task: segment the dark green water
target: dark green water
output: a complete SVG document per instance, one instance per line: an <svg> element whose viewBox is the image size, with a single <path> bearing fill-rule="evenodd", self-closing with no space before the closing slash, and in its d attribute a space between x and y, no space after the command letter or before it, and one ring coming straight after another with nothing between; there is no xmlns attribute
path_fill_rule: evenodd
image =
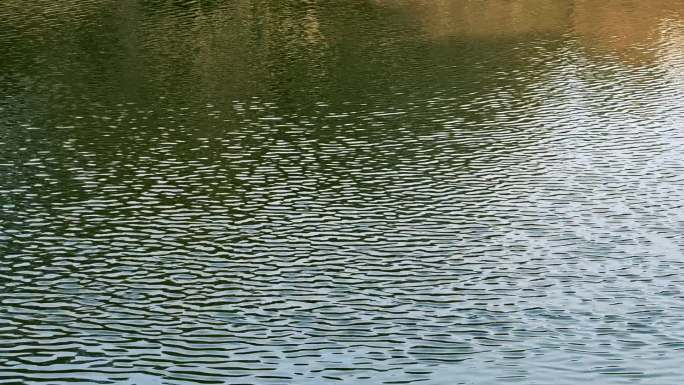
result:
<svg viewBox="0 0 684 385"><path fill-rule="evenodd" d="M516 1L376 0L324 1L0 0L0 384L356 384L635 384L678 385L684 382L684 206L684 3L676 1L520 0Z"/></svg>

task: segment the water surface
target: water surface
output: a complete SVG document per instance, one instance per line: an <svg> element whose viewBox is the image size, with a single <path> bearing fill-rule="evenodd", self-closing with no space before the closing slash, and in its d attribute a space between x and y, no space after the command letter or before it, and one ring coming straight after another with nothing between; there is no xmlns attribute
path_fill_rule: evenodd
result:
<svg viewBox="0 0 684 385"><path fill-rule="evenodd" d="M428 384L682 384L684 351L684 55L684 4L676 1L522 0L513 1L379 0L321 1L3 0L0 15L0 383L5 384Z"/></svg>

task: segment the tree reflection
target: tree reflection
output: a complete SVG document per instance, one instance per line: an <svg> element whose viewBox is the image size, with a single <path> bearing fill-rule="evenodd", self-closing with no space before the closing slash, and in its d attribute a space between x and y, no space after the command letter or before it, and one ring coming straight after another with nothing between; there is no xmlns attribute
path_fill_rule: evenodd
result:
<svg viewBox="0 0 684 385"><path fill-rule="evenodd" d="M27 82L11 75L30 63L36 82L44 86L50 82L75 89L74 94L101 91L100 97L129 98L133 95L194 95L188 99L235 99L267 94L292 103L325 99L362 99L376 95L398 95L404 92L419 92L421 88L458 81L453 72L475 80L463 83L486 86L491 68L526 65L536 46L559 47L558 41L573 38L594 58L612 54L627 62L653 61L658 58L661 40L670 38L665 32L667 21L680 20L684 12L684 3L668 1L563 0L465 1L435 0L358 0L346 2L253 0L209 1L130 0L121 2L68 0L55 5L45 1L27 2L5 1L0 35L8 49L0 69L7 76L6 83Z"/></svg>

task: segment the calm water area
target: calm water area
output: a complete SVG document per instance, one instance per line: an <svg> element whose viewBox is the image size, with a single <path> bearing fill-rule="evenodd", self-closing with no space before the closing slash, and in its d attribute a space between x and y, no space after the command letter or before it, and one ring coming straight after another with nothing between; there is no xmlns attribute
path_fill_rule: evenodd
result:
<svg viewBox="0 0 684 385"><path fill-rule="evenodd" d="M682 385L684 375L684 1L670 0L37 0L0 0L0 385L348 384L353 385L629 384Z"/></svg>

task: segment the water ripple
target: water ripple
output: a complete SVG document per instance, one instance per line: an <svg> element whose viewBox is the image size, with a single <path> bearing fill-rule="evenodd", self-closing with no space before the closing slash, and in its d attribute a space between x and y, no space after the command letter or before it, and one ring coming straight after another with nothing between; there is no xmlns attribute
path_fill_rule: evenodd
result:
<svg viewBox="0 0 684 385"><path fill-rule="evenodd" d="M344 383L357 384L626 383L679 384L679 358L684 345L682 292L684 201L684 109L681 7L661 5L630 11L615 3L612 10L587 1L561 29L523 18L497 25L477 26L478 9L444 4L441 10L420 1L282 5L265 0L229 5L212 2L111 2L74 0L58 7L42 1L26 7L12 2L1 12L0 45L8 49L0 77L0 384L223 384ZM606 20L639 11L655 24L647 40L631 41L628 31L616 38ZM572 2L559 0L534 10L555 17ZM489 12L483 23L513 12L505 6L481 5ZM637 32L652 26L628 17ZM373 53L362 66L357 53ZM447 20L470 20L467 28Z"/></svg>

